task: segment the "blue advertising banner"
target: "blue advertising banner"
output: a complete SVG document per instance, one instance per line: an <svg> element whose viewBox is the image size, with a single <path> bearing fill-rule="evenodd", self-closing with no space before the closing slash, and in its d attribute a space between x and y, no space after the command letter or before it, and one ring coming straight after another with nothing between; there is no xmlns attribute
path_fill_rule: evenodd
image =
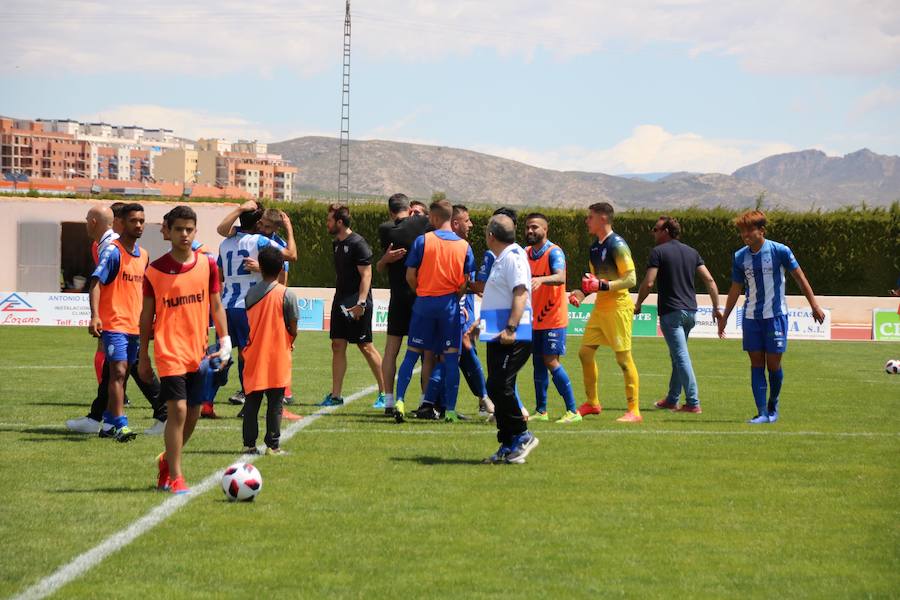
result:
<svg viewBox="0 0 900 600"><path fill-rule="evenodd" d="M307 330L322 331L324 328L324 300L320 299L298 298L299 319L298 320L298 330Z"/></svg>

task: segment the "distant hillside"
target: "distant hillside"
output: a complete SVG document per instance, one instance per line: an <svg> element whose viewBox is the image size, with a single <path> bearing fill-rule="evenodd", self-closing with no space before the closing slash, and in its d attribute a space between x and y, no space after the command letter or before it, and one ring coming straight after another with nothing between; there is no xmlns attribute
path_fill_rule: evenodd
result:
<svg viewBox="0 0 900 600"><path fill-rule="evenodd" d="M535 167L511 160L471 151L445 147L376 140L351 142L351 163L350 184L352 193L383 197L399 191L414 197L427 198L435 191L444 191L451 200L473 204L572 207L605 200L620 208L646 208L660 210L693 206L704 207L724 206L737 208L752 206L760 194L765 192L767 205L798 209L860 201L846 200L827 204L816 197L780 189L746 176L716 174L673 173L654 181L578 171L565 172ZM322 137L302 137L269 145L270 151L282 154L299 168L296 184L297 190L316 190L327 193L336 190L338 139Z"/></svg>
<svg viewBox="0 0 900 600"><path fill-rule="evenodd" d="M865 149L840 157L830 157L817 149L772 156L737 170L733 175L739 179L760 184L773 191L796 198L801 202L813 203L817 206L830 207L865 202L870 205L885 205L900 199L900 157L880 155Z"/></svg>

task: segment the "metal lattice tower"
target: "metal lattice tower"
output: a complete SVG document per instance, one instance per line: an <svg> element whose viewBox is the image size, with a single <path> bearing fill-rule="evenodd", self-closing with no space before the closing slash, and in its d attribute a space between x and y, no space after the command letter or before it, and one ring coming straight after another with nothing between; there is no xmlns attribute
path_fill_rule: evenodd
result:
<svg viewBox="0 0 900 600"><path fill-rule="evenodd" d="M346 0L344 31L343 60L342 87L341 120L341 125L339 155L339 174L338 191L339 201L346 203L349 199L349 152L350 82L351 25L350 8L350 0Z"/></svg>

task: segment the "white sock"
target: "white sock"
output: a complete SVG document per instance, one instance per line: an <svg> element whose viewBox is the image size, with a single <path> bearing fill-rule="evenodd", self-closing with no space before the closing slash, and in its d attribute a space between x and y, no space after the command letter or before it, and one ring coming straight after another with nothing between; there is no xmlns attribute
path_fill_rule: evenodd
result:
<svg viewBox="0 0 900 600"><path fill-rule="evenodd" d="M393 408L395 405L394 397L393 393L386 393L384 394L385 398L385 407L388 408Z"/></svg>

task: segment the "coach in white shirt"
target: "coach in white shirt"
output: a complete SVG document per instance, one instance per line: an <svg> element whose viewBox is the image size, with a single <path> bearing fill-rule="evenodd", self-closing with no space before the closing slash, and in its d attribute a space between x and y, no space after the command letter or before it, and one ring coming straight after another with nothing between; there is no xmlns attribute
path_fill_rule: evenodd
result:
<svg viewBox="0 0 900 600"><path fill-rule="evenodd" d="M487 385L488 395L494 403L500 448L483 462L492 464L503 463L524 463L526 457L539 441L527 428L527 423L515 394L516 375L531 356L531 275L525 251L515 241L515 225L507 215L495 215L489 221L486 232L487 247L497 256L484 288L481 311L482 322L484 326L482 336L487 342L487 356L488 372Z"/></svg>

